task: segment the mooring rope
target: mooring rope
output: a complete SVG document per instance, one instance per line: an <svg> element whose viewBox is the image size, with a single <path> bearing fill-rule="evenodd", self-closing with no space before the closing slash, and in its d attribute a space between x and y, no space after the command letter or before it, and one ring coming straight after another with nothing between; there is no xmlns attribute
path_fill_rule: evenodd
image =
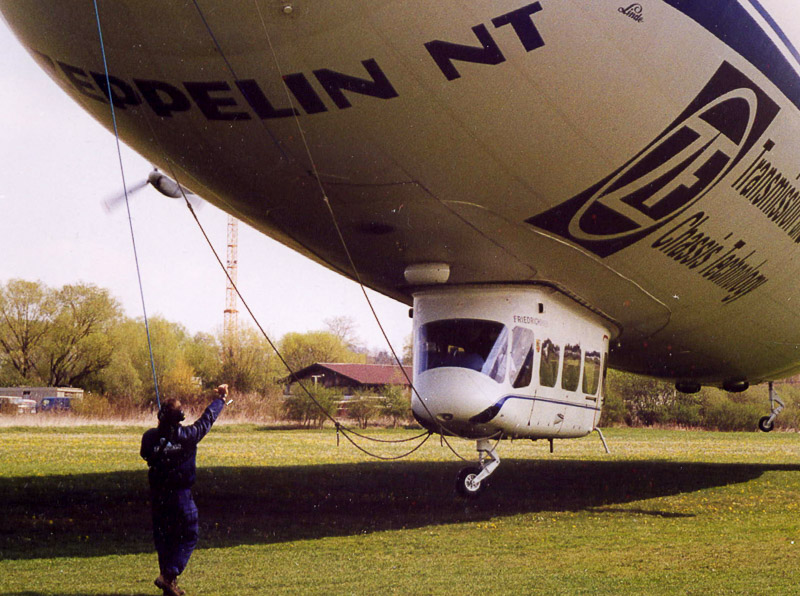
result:
<svg viewBox="0 0 800 596"><path fill-rule="evenodd" d="M405 369L382 324L367 293L359 272L355 264L329 200L302 127L299 122L298 111L294 108L294 103L286 87L284 90L293 112L296 125L311 167L311 172L317 184L323 201L330 215L334 227L360 289L394 359L397 363L411 390L419 398L419 402L439 431L443 441L455 456L465 462L471 461L460 455L446 438L447 434L460 437L458 433L447 428L430 410ZM230 61L226 56L224 51L197 1L192 1L200 17L216 48L234 79L238 78ZM261 11L258 2L254 0L254 4L258 13L273 60L278 73L282 79L283 74ZM262 121L262 127L266 129L269 136L278 146L285 158L286 155L277 140ZM353 435L369 440L376 440L371 437L349 430ZM306 393L310 394L303 384L298 379L298 383ZM237 294L242 298L237 288ZM294 373L289 369L295 379Z"/></svg>
<svg viewBox="0 0 800 596"><path fill-rule="evenodd" d="M296 125L311 167L311 173L319 188L321 197L327 209L356 281L381 332L394 359L398 364L412 392L417 395L420 403L441 435L442 440L456 457L465 462L472 461L459 454L448 440L447 435L463 438L460 434L448 428L432 413L406 371L381 322L367 293L360 274L355 264L332 207L303 130L299 121L298 112L294 107L294 103L286 88L286 94L293 111ZM232 76L237 79L236 73L197 1L192 1L214 45ZM329 415L316 400L287 364L268 337L250 309L246 307L251 316L276 353L303 390L323 413L340 429L345 428ZM282 71L258 2L254 0L254 4L258 13L277 71L282 78ZM238 289L231 279L212 244L207 238L208 243L239 297L245 302ZM262 121L262 126L266 129L269 136L285 157L285 153L275 137ZM377 440L350 429L349 433L371 441ZM199 220L184 193L184 199L198 224ZM498 435L493 434L484 438L491 439Z"/></svg>
<svg viewBox="0 0 800 596"><path fill-rule="evenodd" d="M116 144L117 153L125 199L131 239L133 250L143 314L151 368L157 404L159 408L161 404L155 363L145 299L138 255L126 182L121 150L120 140L116 117L105 48L104 44L97 0L93 0L99 38L106 80L106 90L109 101Z"/></svg>
<svg viewBox="0 0 800 596"><path fill-rule="evenodd" d="M273 350L283 365L290 374L290 378L294 379L305 394L325 417L334 424L337 434L341 433L351 444L364 453L376 459L389 460L401 459L410 455L420 448L427 441L431 434L429 431L412 438L397 440L376 439L362 434L350 429L341 423L328 412L299 378L264 328L246 300L239 290L238 286L231 277L218 252L211 241L196 212L186 196L182 186L180 186L185 203L212 252L216 260L259 331ZM376 454L362 447L353 439L349 435L357 436L364 439L384 443L400 443L410 441L424 437L418 445L403 455L389 457Z"/></svg>
<svg viewBox="0 0 800 596"><path fill-rule="evenodd" d="M446 427L430 410L405 369L384 328L363 283L359 270L356 266L331 204L303 129L299 119L299 112L296 108L288 88L284 85L284 92L291 108L298 133L311 168L311 173L317 184L321 198L329 214L336 233L348 261L350 267L363 295L371 313L395 361L398 365L411 390L418 398L419 402L439 431L443 441L458 458L466 462L470 461L459 454L445 437L447 434L461 438L459 434ZM282 81L283 71L280 64L260 7L257 0L253 0L261 23L265 38L269 47L273 63ZM218 50L222 55L227 65L231 64L224 57L222 49L214 38ZM203 19L204 23L208 26L207 20ZM195 0L195 6L199 9Z"/></svg>
<svg viewBox="0 0 800 596"><path fill-rule="evenodd" d="M378 439L358 432L343 425L324 408L295 373L264 329L231 277L198 217L171 165L169 169L173 178L179 185L185 203L220 266L257 327L275 353L305 394L326 418L334 424L338 436L342 435L356 448L370 457L382 460L395 460L410 456L427 442L433 432L428 431L414 437L396 440ZM411 389L419 398L420 403L438 426L443 441L458 458L466 462L470 461L459 454L446 439L445 432L454 436L460 435L445 428L432 414L412 382L389 339L369 297L340 228L318 172L300 124L297 122L307 155L312 167L313 176L319 186L321 194L351 268L375 320L394 358L408 382ZM109 100L120 168L122 178L141 300L157 403L160 408L160 397L150 331L137 248L126 184L112 91L97 2L93 0L106 79L106 89ZM371 452L360 445L349 435L380 443L403 443L423 438L418 444L405 453L395 456L384 456ZM235 76L232 66L228 60L196 0L194 4L215 46L229 70ZM277 68L280 68L260 10L256 4ZM266 130L285 158L285 153L275 137Z"/></svg>

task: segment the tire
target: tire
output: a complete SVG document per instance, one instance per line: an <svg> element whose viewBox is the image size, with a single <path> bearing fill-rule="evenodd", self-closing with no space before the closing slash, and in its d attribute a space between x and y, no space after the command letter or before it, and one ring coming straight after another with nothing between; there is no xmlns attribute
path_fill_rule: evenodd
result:
<svg viewBox="0 0 800 596"><path fill-rule="evenodd" d="M459 473L457 478L456 489L459 495L468 499L475 499L485 490L486 482L481 482L476 485L473 481L476 476L483 470L478 466L470 466L462 469Z"/></svg>
<svg viewBox="0 0 800 596"><path fill-rule="evenodd" d="M763 432L769 432L773 430L774 426L773 422L770 421L770 416L764 416L759 420L758 425L759 430Z"/></svg>

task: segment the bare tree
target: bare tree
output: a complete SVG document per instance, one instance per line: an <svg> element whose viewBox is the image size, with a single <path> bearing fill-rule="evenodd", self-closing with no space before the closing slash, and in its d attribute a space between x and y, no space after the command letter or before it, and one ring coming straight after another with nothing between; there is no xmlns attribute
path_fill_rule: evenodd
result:
<svg viewBox="0 0 800 596"><path fill-rule="evenodd" d="M351 351L361 351L361 341L357 334L357 324L353 318L345 315L326 318L324 321L326 331L332 334L342 341Z"/></svg>
<svg viewBox="0 0 800 596"><path fill-rule="evenodd" d="M331 333L323 331L313 331L305 333L290 332L283 336L280 342L280 349L289 366L293 371L297 371L316 362L339 362L366 363L366 356L354 352L340 339Z"/></svg>

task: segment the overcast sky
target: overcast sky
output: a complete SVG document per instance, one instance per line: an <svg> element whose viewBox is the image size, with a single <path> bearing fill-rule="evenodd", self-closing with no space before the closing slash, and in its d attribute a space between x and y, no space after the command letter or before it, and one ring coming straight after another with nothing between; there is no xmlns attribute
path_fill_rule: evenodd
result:
<svg viewBox="0 0 800 596"><path fill-rule="evenodd" d="M52 287L84 281L106 288L122 303L127 315L138 318L142 313L127 215L124 206L108 214L101 201L121 191L121 175L114 137L87 115L38 68L0 18L0 280L2 284L13 278L41 281ZM134 195L131 205L148 315L159 315L182 324L192 332L221 330L225 300L225 278L186 207L148 188ZM345 314L356 320L358 336L371 348L385 349L385 343L358 285L320 266L241 223L239 227L239 288L265 329L277 340L286 332L322 329L327 318ZM412 329L407 306L369 291L380 318L398 354ZM198 215L225 261L227 215L207 203ZM152 166L132 151L123 146L123 165L128 186L145 178ZM239 325L250 322L240 307Z"/></svg>

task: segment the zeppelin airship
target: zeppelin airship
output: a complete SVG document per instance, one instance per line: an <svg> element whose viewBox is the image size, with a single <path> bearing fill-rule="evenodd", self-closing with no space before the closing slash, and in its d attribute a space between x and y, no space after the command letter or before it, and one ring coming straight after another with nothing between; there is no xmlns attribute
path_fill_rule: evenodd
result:
<svg viewBox="0 0 800 596"><path fill-rule="evenodd" d="M683 392L711 385L735 391L800 370L800 14L791 0L592 0L404 1L214 0L170 1L138 0L2 0L1 14L42 69L95 119L186 188L266 234L352 279L414 307L414 415L429 430L477 439L482 464L460 476L465 494L474 494L499 462L489 437L558 438L584 436L597 426L607 366L670 380Z"/></svg>

